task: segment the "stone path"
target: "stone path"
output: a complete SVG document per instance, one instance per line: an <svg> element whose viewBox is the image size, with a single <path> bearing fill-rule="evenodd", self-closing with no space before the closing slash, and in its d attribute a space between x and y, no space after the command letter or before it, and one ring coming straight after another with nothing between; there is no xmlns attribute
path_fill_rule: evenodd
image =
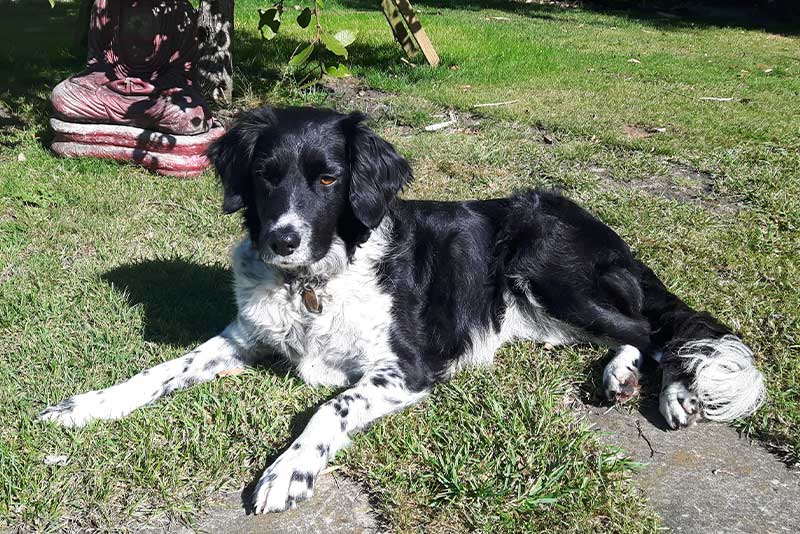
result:
<svg viewBox="0 0 800 534"><path fill-rule="evenodd" d="M601 440L622 448L635 461L647 464L636 476L638 484L648 496L654 508L673 532L697 534L711 533L744 534L800 533L800 472L788 468L760 446L740 437L734 429L723 425L703 423L682 431L669 431L663 425L656 407L652 405L637 413L629 413L625 408L587 407L589 419L603 433Z"/></svg>

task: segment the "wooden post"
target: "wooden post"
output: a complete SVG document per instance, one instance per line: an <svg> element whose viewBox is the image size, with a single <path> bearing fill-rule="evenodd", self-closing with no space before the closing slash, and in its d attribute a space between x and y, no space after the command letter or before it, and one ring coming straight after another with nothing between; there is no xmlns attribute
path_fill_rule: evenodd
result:
<svg viewBox="0 0 800 534"><path fill-rule="evenodd" d="M381 2L384 14L391 28L397 42L398 42L409 57L414 57L418 52L417 46L405 27L402 16L392 0L382 0Z"/></svg>
<svg viewBox="0 0 800 534"><path fill-rule="evenodd" d="M408 0L382 0L382 8L396 38L406 53L411 57L421 50L428 63L434 67L439 65L440 59ZM411 40L409 36L409 30L411 34Z"/></svg>

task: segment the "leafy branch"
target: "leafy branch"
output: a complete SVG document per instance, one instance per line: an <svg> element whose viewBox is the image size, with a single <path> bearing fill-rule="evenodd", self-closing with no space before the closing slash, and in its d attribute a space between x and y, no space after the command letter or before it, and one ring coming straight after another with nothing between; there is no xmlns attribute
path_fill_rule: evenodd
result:
<svg viewBox="0 0 800 534"><path fill-rule="evenodd" d="M312 18L315 22L314 31L308 43L297 47L288 61L288 67L302 75L300 84L311 84L325 74L339 78L350 75L349 69L340 61L349 57L347 47L355 41L358 32L343 29L333 34L323 26L321 14L324 7L324 0L311 0L311 6L294 5L293 9L287 10L283 0L279 0L266 10L259 10L260 17L259 28L263 39L270 40L275 38L284 20L293 20L303 30L311 25Z"/></svg>

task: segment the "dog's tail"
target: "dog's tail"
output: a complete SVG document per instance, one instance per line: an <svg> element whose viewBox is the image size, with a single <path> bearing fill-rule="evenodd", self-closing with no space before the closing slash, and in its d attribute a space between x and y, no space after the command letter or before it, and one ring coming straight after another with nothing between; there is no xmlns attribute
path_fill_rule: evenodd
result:
<svg viewBox="0 0 800 534"><path fill-rule="evenodd" d="M755 365L752 351L727 327L707 313L696 311L666 289L662 283L651 270L642 264L642 285L644 292L643 312L651 323L652 331L653 350L663 369L676 379L685 379L702 404L704 417L710 420L725 422L750 415L763 404L766 397L764 378Z"/></svg>

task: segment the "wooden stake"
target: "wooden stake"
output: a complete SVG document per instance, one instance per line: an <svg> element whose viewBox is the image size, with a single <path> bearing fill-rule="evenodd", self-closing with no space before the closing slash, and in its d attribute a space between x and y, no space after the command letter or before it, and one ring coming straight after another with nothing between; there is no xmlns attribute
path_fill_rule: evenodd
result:
<svg viewBox="0 0 800 534"><path fill-rule="evenodd" d="M405 22L412 34L428 63L434 67L439 65L440 59L415 13L412 6L408 0L391 0L402 15Z"/></svg>
<svg viewBox="0 0 800 534"><path fill-rule="evenodd" d="M382 0L381 3L384 14L388 22L397 41L409 57L414 57L419 51L413 39L409 34L404 24L402 16L392 0Z"/></svg>
<svg viewBox="0 0 800 534"><path fill-rule="evenodd" d="M408 0L381 0L381 5L385 16L397 41L409 57L413 57L421 50L428 63L432 66L438 66L440 62L438 55L435 50Z"/></svg>

